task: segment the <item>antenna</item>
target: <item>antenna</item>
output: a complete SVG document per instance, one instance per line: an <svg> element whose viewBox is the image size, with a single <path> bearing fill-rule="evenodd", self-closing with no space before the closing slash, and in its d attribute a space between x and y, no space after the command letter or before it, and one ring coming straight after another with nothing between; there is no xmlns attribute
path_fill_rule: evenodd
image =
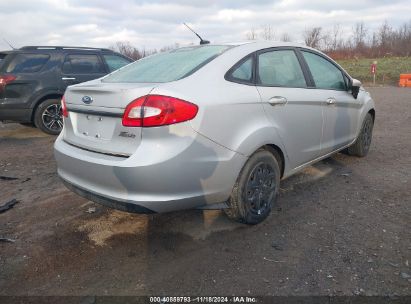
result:
<svg viewBox="0 0 411 304"><path fill-rule="evenodd" d="M4 38L3 39L6 43L7 44L14 50L16 49Z"/></svg>
<svg viewBox="0 0 411 304"><path fill-rule="evenodd" d="M197 36L200 40L200 45L203 45L211 43L209 42L211 41L205 40L203 40L201 36L197 33L190 27L185 23L183 23L187 28Z"/></svg>

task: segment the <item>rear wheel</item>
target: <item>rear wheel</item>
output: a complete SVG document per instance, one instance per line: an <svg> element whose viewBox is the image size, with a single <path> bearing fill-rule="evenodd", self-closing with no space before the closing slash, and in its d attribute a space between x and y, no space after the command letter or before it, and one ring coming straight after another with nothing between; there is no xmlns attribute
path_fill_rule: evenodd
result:
<svg viewBox="0 0 411 304"><path fill-rule="evenodd" d="M34 118L34 122L35 126L44 132L48 134L54 135L58 135L61 131L63 127L63 122L61 105L60 100L54 99L50 99L44 101L39 104L35 112Z"/></svg>
<svg viewBox="0 0 411 304"><path fill-rule="evenodd" d="M347 148L347 153L350 155L354 156L363 157L367 155L371 144L373 127L374 122L371 114L369 113L368 112L364 119L361 131L357 139L353 145Z"/></svg>
<svg viewBox="0 0 411 304"><path fill-rule="evenodd" d="M256 224L262 222L270 213L278 194L280 179L280 168L277 160L270 151L260 150L251 156L243 168L233 189L232 194L229 200L229 208L224 210L228 217L239 222L249 224Z"/></svg>

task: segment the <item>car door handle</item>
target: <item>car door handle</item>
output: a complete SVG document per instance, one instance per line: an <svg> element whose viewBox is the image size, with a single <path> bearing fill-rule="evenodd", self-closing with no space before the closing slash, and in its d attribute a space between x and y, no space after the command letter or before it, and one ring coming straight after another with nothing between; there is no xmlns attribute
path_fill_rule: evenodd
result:
<svg viewBox="0 0 411 304"><path fill-rule="evenodd" d="M62 77L62 80L76 80L76 78L74 77Z"/></svg>
<svg viewBox="0 0 411 304"><path fill-rule="evenodd" d="M287 103L287 99L285 97L279 96L274 96L269 99L268 103L273 106L278 105L285 105Z"/></svg>
<svg viewBox="0 0 411 304"><path fill-rule="evenodd" d="M326 99L326 104L328 105L332 105L336 104L336 102L335 98L330 98Z"/></svg>

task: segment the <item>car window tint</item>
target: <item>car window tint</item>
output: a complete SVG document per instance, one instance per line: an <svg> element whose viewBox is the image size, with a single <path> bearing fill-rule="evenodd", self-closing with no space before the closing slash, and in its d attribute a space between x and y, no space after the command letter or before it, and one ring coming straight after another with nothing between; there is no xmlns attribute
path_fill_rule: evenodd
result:
<svg viewBox="0 0 411 304"><path fill-rule="evenodd" d="M46 64L50 57L49 55L41 54L17 54L9 63L6 69L6 72L11 73L32 73L40 71L42 67Z"/></svg>
<svg viewBox="0 0 411 304"><path fill-rule="evenodd" d="M266 52L259 55L258 68L259 83L262 85L273 86L298 87L306 87L306 82L301 68L297 58L293 50L277 50L275 51Z"/></svg>
<svg viewBox="0 0 411 304"><path fill-rule="evenodd" d="M251 81L252 75L252 71L253 61L251 57L246 60L231 73L230 78L237 80L244 81Z"/></svg>
<svg viewBox="0 0 411 304"><path fill-rule="evenodd" d="M98 55L81 55L67 55L63 67L63 72L67 74L96 74L101 73L99 74L105 73L104 68L99 59Z"/></svg>
<svg viewBox="0 0 411 304"><path fill-rule="evenodd" d="M112 72L132 62L122 57L115 55L103 55L104 58L109 68L110 72Z"/></svg>
<svg viewBox="0 0 411 304"><path fill-rule="evenodd" d="M345 90L346 88L344 78L342 72L333 64L331 62L320 56L312 53L303 51L303 55L305 59L313 77L316 87L317 88L324 89Z"/></svg>
<svg viewBox="0 0 411 304"><path fill-rule="evenodd" d="M173 81L186 77L200 68L218 56L230 47L229 46L209 45L198 46L186 47L158 54L143 58L104 78L103 82L149 83L161 83Z"/></svg>

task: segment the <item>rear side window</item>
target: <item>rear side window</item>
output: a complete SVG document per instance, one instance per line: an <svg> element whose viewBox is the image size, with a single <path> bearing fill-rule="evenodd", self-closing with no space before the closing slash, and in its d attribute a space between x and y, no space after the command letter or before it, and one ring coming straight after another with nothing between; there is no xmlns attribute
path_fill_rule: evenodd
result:
<svg viewBox="0 0 411 304"><path fill-rule="evenodd" d="M132 62L122 57L115 55L103 55L104 58L109 68L110 72L112 72Z"/></svg>
<svg viewBox="0 0 411 304"><path fill-rule="evenodd" d="M313 78L316 86L316 88L323 89L346 90L346 86L344 78L342 73L336 66L326 59L318 55L308 52L302 51L303 55L311 72Z"/></svg>
<svg viewBox="0 0 411 304"><path fill-rule="evenodd" d="M252 80L253 61L252 57L250 57L247 59L231 72L232 73L228 76L229 80L231 80L241 82L251 82Z"/></svg>
<svg viewBox="0 0 411 304"><path fill-rule="evenodd" d="M161 83L173 81L183 78L194 72L224 52L229 46L210 45L206 46L186 47L167 52L154 55L141 59L104 78L103 82L148 83Z"/></svg>
<svg viewBox="0 0 411 304"><path fill-rule="evenodd" d="M276 50L262 53L258 56L258 76L260 85L271 86L294 87L306 87L306 83L305 78L298 60L293 50Z"/></svg>
<svg viewBox="0 0 411 304"><path fill-rule="evenodd" d="M47 62L51 56L44 54L17 54L9 63L5 69L6 73L34 73L40 71Z"/></svg>
<svg viewBox="0 0 411 304"><path fill-rule="evenodd" d="M102 74L106 72L98 56L89 54L79 54L77 55L67 55L64 62L63 67L63 73L68 74Z"/></svg>

